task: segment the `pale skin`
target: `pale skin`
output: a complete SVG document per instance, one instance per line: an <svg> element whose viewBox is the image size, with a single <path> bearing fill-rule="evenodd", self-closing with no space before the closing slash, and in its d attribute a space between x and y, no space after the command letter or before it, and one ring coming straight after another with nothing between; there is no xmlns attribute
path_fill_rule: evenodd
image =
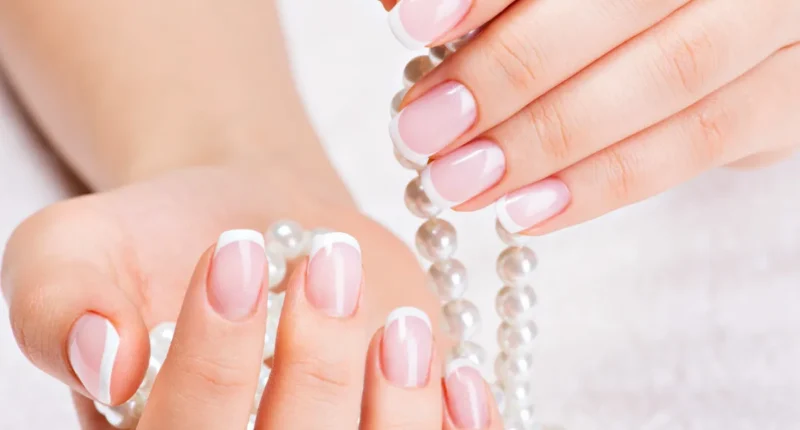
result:
<svg viewBox="0 0 800 430"><path fill-rule="evenodd" d="M199 296L204 272L208 270L208 250L221 232L236 227L262 231L275 220L291 218L310 228L320 227L347 232L361 242L366 289L356 317L337 334L314 329L284 337L296 339L278 345L286 381L265 396L272 407L285 411L259 423L260 428L353 428L360 409L358 404L339 405L341 398L354 398L372 380L365 399L371 428L454 428L443 406L440 360L431 362L432 377L424 389L387 391L365 365L368 344L393 308L410 305L425 311L437 325L438 301L425 287L423 275L413 254L397 238L360 213L323 152L293 88L274 7L271 1L236 3L190 0L121 2L0 0L0 57L13 88L58 153L94 193L55 204L34 215L17 228L7 246L2 269L2 289L10 308L12 327L21 349L33 364L71 387L83 428L94 430L110 428L96 411L67 357L67 337L74 322L88 311L111 315L121 336L119 357L111 386L111 404L121 404L135 391L145 371L148 346L147 330L159 322L179 320L185 335L174 341L187 345L165 368L164 378L174 378L174 393L158 383L141 428L160 428L156 422L190 423L200 415L212 429L228 429L225 419L246 423L246 415L226 416L223 411L243 411L242 400L255 383L253 371L224 372L232 367L252 370L260 358L244 350L234 358L213 353L263 338L263 324L254 319L239 326L243 338L236 342L223 335L232 328L215 319ZM209 368L188 375L169 371L201 355ZM297 328L314 317L300 306L285 326ZM420 403L412 417L391 408L398 400ZM346 359L321 350L335 337L338 349L352 352ZM195 308L194 318L178 318L181 305ZM198 330L208 335L208 323L221 335L203 339ZM343 363L363 371L342 374ZM500 428L495 411L489 428ZM197 397L181 398L180 392L197 392ZM182 400L181 408L165 407ZM294 380L301 388L288 391Z"/></svg>

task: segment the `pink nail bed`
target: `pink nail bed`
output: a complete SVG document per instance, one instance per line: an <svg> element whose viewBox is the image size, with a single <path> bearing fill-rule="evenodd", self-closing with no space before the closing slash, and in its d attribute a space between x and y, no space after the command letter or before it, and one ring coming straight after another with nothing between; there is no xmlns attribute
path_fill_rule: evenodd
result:
<svg viewBox="0 0 800 430"><path fill-rule="evenodd" d="M506 230L512 233L517 233L531 228L549 219L563 211L570 202L571 194L565 183L555 178L548 178L512 192L501 198L496 204L497 218Z"/></svg>
<svg viewBox="0 0 800 430"><path fill-rule="evenodd" d="M100 402L109 405L111 401L111 388L113 369L120 343L120 337L113 324L102 316L92 313L87 313L80 317L71 329L69 337L68 357L73 370L89 394Z"/></svg>
<svg viewBox="0 0 800 430"><path fill-rule="evenodd" d="M386 320L381 347L381 365L385 378L395 386L409 388L425 386L428 381L433 345L432 327L428 316L420 309L409 307L404 307L393 310Z"/></svg>
<svg viewBox="0 0 800 430"><path fill-rule="evenodd" d="M440 151L470 128L476 119L476 102L469 90L462 84L455 82L446 82L434 88L404 108L390 123L389 131L393 142L399 153L409 160L418 164L425 164L429 156Z"/></svg>
<svg viewBox="0 0 800 430"><path fill-rule="evenodd" d="M468 144L430 163L421 173L421 179L423 187L431 201L437 206L443 209L447 209L471 199L496 184L503 177L505 170L505 157L501 148L489 140L480 140Z"/></svg>
<svg viewBox="0 0 800 430"><path fill-rule="evenodd" d="M239 320L251 314L255 308L262 289L266 259L263 234L253 230L229 230L219 236L210 269L208 291L209 302L218 313L228 320Z"/></svg>
<svg viewBox="0 0 800 430"><path fill-rule="evenodd" d="M425 46L456 26L468 12L471 6L472 0L402 0L389 12L389 25L396 38L406 47L410 49L419 49Z"/></svg>
<svg viewBox="0 0 800 430"><path fill-rule="evenodd" d="M355 238L344 233L335 232L314 236L309 257L305 289L307 300L317 309L332 317L348 317L355 312L360 295L362 276L362 266L360 246Z"/></svg>
<svg viewBox="0 0 800 430"><path fill-rule="evenodd" d="M448 364L445 373L445 386L448 411L453 422L458 429L483 429L489 427L489 400L485 382L480 373L468 359L456 359Z"/></svg>

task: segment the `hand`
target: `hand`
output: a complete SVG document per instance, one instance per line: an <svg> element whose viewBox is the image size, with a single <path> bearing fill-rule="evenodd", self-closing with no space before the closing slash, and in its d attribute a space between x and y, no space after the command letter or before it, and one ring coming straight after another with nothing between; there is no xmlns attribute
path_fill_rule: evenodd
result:
<svg viewBox="0 0 800 430"><path fill-rule="evenodd" d="M714 167L725 165L754 166L781 159L797 147L800 126L800 2L793 0L667 0L663 1L573 0L471 0L452 0L434 14L430 11L446 3L440 0L403 0L391 11L390 22L399 38L409 44L440 44L488 22L483 31L414 86L405 97L404 108L391 124L392 139L402 154L418 164L433 155L433 161L422 174L422 182L432 200L440 205L470 212L497 200L498 219L509 231L540 234L576 224L653 195Z"/></svg>
<svg viewBox="0 0 800 430"><path fill-rule="evenodd" d="M148 347L148 329L163 321L175 321L197 258L222 230L241 227L262 230L277 219L292 218L309 228L323 227L350 232L359 239L365 256L363 264L373 288L363 299L364 339L383 323L391 308L407 305L423 308L429 315L438 316L437 300L427 291L415 256L386 230L356 212L339 192L308 178L307 172L266 166L254 173L241 168L217 167L185 169L105 193L94 194L56 204L29 218L15 231L7 246L0 283L9 304L12 328L22 350L34 364L80 393L78 407L84 424L99 417L84 396L91 396L75 373L68 357L69 333L76 320L89 311L109 317L120 334L120 352L109 403L120 404L134 393L145 371Z"/></svg>
<svg viewBox="0 0 800 430"><path fill-rule="evenodd" d="M464 428L499 429L501 425L487 387L477 371L468 366L452 368L443 385L440 381L441 364L434 348L431 322L422 310L409 307L398 308L389 315L386 326L368 340L368 316L359 302L369 293L362 271L358 241L343 233L329 233L315 239L309 260L298 267L288 286L280 324L274 366L259 404L253 404L259 378L264 378L261 361L267 309L265 289L269 285L263 235L253 230L235 230L222 233L215 247L206 250L196 268L185 297L170 351L151 391L137 428L141 430L176 429L353 429L360 418L362 429L442 429L443 388L449 393L446 429ZM84 333L94 328L105 334L108 322L95 313L82 315L75 327L82 341L91 339Z"/></svg>

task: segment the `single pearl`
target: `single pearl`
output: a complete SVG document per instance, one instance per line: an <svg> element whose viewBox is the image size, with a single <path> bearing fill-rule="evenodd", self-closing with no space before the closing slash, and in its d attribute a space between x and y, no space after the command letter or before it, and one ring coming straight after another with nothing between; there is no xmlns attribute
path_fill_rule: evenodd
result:
<svg viewBox="0 0 800 430"><path fill-rule="evenodd" d="M279 250L279 246L272 242L266 246L266 254L268 262L268 266L269 288L274 290L278 288L286 276L287 270L287 263L283 253Z"/></svg>
<svg viewBox="0 0 800 430"><path fill-rule="evenodd" d="M435 67L442 63L444 60L450 53L445 46L437 46L429 49L429 55L432 65Z"/></svg>
<svg viewBox="0 0 800 430"><path fill-rule="evenodd" d="M474 342L468 341L462 341L452 348L448 357L448 362L461 358L464 358L469 360L477 366L480 367L485 363L487 354L483 347Z"/></svg>
<svg viewBox="0 0 800 430"><path fill-rule="evenodd" d="M105 417L109 424L114 427L120 429L132 429L136 427L140 418L146 402L145 397L137 393L133 397L123 404L116 406L108 406L96 401L94 403L96 410Z"/></svg>
<svg viewBox="0 0 800 430"><path fill-rule="evenodd" d="M406 89L411 87L433 69L433 65L428 55L423 56L419 56L414 58L407 63L404 69L403 78L403 84Z"/></svg>
<svg viewBox="0 0 800 430"><path fill-rule="evenodd" d="M417 177L410 181L405 190L404 200L407 207L412 214L418 217L427 219L437 216L442 210L433 204L425 192L421 184L420 178Z"/></svg>
<svg viewBox="0 0 800 430"><path fill-rule="evenodd" d="M522 246L531 241L532 237L524 235L510 233L499 221L495 221L495 227L496 233L503 243L509 246Z"/></svg>
<svg viewBox="0 0 800 430"><path fill-rule="evenodd" d="M455 227L444 219L432 218L427 221L420 226L416 234L416 247L422 257L430 261L437 261L451 258L457 249L457 239Z"/></svg>
<svg viewBox="0 0 800 430"><path fill-rule="evenodd" d="M505 322L514 323L520 322L531 317L537 300L536 295L532 287L526 285L519 288L515 287L505 286L498 292L496 299L496 312Z"/></svg>
<svg viewBox="0 0 800 430"><path fill-rule="evenodd" d="M503 414L505 407L505 391L503 387L499 382L495 382L495 383L491 385L491 390L500 414Z"/></svg>
<svg viewBox="0 0 800 430"><path fill-rule="evenodd" d="M480 33L482 29L478 28L473 30L458 38L452 41L445 44L445 47L451 52L456 52L473 39Z"/></svg>
<svg viewBox="0 0 800 430"><path fill-rule="evenodd" d="M516 382L528 379L533 369L533 357L531 353L527 352L520 352L510 353L502 352L497 357L495 364L495 368L496 376L505 383L503 385L507 387Z"/></svg>
<svg viewBox="0 0 800 430"><path fill-rule="evenodd" d="M500 278L506 285L519 286L528 284L537 265L537 258L535 253L529 248L525 247L514 246L505 249L500 255L497 260L497 272Z"/></svg>
<svg viewBox="0 0 800 430"><path fill-rule="evenodd" d="M504 421L506 429L537 430L541 428L539 424L536 421L534 414L534 407L530 406L519 408L512 407L509 405L506 409L504 415Z"/></svg>
<svg viewBox="0 0 800 430"><path fill-rule="evenodd" d="M465 292L468 286L467 269L459 260L453 259L436 261L428 270L428 283L431 290L435 292L441 301L445 302L461 298Z"/></svg>
<svg viewBox="0 0 800 430"><path fill-rule="evenodd" d="M422 170L426 167L426 164L418 164L404 157L399 151L396 146L393 146L393 153L396 160L402 167L409 170L413 170L418 172Z"/></svg>
<svg viewBox="0 0 800 430"><path fill-rule="evenodd" d="M509 381L504 384L505 388L506 400L508 403L509 407L519 408L531 406L533 403L533 396L534 388L531 378L515 381Z"/></svg>
<svg viewBox="0 0 800 430"><path fill-rule="evenodd" d="M443 318L443 328L453 339L462 340L470 338L480 330L481 321L479 312L476 306L469 301L461 299L446 303L442 308Z"/></svg>
<svg viewBox="0 0 800 430"><path fill-rule="evenodd" d="M139 393L145 397L148 397L156 380L158 373L163 364L163 359L158 359L151 354L148 361L148 366L144 377L137 391Z"/></svg>
<svg viewBox="0 0 800 430"><path fill-rule="evenodd" d="M297 222L289 220L284 220L273 223L269 228L267 232L267 242L273 243L277 244L278 250L283 254L285 258L292 259L300 255L306 247L306 239L303 227Z"/></svg>
<svg viewBox="0 0 800 430"><path fill-rule="evenodd" d="M267 309L268 315L275 315L279 317L282 311L282 308L284 304L285 296L284 292L277 293L269 292L267 302Z"/></svg>
<svg viewBox="0 0 800 430"><path fill-rule="evenodd" d="M390 114L391 118L394 118L398 114L400 110L400 106L405 95L408 89L403 89L396 93L393 97L391 101Z"/></svg>
<svg viewBox="0 0 800 430"><path fill-rule="evenodd" d="M260 406L263 393L268 382L271 373L271 369L265 365L262 364L258 380L258 383L254 398L254 402L251 414L256 415Z"/></svg>
<svg viewBox="0 0 800 430"><path fill-rule="evenodd" d="M276 340L279 322L280 315L274 315L268 312L264 343L262 354L262 358L265 360L273 356L276 348Z"/></svg>
<svg viewBox="0 0 800 430"><path fill-rule="evenodd" d="M521 321L520 324L510 324L506 322L501 323L497 332L497 342L502 351L510 352L515 351L530 351L533 347L535 339L538 333L538 328L533 320Z"/></svg>
<svg viewBox="0 0 800 430"><path fill-rule="evenodd" d="M164 322L157 325L151 330L149 334L151 346L154 344L161 346L166 345L167 349L171 343L173 339L176 325L174 322Z"/></svg>

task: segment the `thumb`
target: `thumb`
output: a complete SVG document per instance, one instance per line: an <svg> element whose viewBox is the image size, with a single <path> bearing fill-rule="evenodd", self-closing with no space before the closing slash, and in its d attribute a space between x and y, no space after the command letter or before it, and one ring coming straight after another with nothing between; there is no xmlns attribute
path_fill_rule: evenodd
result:
<svg viewBox="0 0 800 430"><path fill-rule="evenodd" d="M86 237L73 237L77 230L65 229L61 219L47 210L24 222L14 233L7 246L1 273L3 293L8 303L12 330L21 350L34 365L65 383L74 390L105 404L120 404L133 395L146 370L149 353L148 333L138 308L115 283L116 277L112 268Z"/></svg>

